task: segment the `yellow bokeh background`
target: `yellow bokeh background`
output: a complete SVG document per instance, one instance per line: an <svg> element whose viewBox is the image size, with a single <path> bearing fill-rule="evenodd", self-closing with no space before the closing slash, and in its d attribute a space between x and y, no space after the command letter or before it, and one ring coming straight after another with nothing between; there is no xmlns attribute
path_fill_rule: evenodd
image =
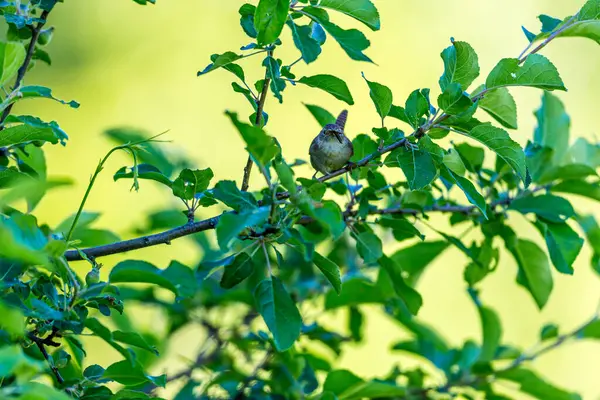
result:
<svg viewBox="0 0 600 400"><path fill-rule="evenodd" d="M19 105L18 111L57 121L71 137L66 147L46 148L51 177L73 177L75 185L50 193L37 210L41 221L53 226L75 211L97 162L112 147L101 132L115 126L140 127L154 134L169 130L167 150L185 153L200 168L212 167L217 179L233 179L240 182L246 156L241 139L223 112L230 109L244 115L250 114L247 101L230 90L231 74L221 70L199 78L195 73L209 63L209 55L237 49L250 41L238 27L240 0L157 0L158 5L142 7L129 0L68 1L57 6L49 21L58 28L49 49L53 59L53 67L39 66L26 78L26 83L50 86L58 97L81 102L78 111L49 102L29 102ZM474 85L481 83L500 57L516 57L527 44L520 25L535 31L539 28L538 13L561 17L577 12L583 0L451 0L420 1L374 0L382 16L382 29L377 32L365 31L373 44L366 52L377 64L352 62L330 38L319 60L309 66L299 63L294 71L297 76L325 73L337 75L346 81L357 103L351 108L347 130L351 137L368 131L379 123L360 72L372 80L386 84L393 90L396 104L402 104L411 91L420 87L432 87L432 98L438 97L437 81L444 68L439 53L450 44L450 37L469 42L478 52L482 75ZM540 327L547 322L558 322L565 333L593 315L600 294L598 277L589 268L590 250L586 245L576 263L574 276L555 276L554 290L546 308L540 313L528 293L514 283L517 269L512 259L504 253L498 270L481 285L483 302L497 310L503 322L505 342L527 348L537 341ZM478 316L467 295L462 275L466 259L452 248L429 267L418 287L425 300L419 317L437 328L452 344L459 345L467 338L478 339L480 332ZM596 138L600 93L600 46L587 39L559 39L542 52L556 65L569 91L558 94L572 118L571 137ZM130 238L132 228L143 225L147 213L169 204L170 193L150 182L143 182L139 193L129 191L129 181L112 182L112 174L119 168L132 162L123 155L116 155L100 177L85 209L103 213L98 225ZM283 105L270 96L265 107L270 116L268 131L280 141L287 159L306 158L308 146L319 128L302 103L318 104L335 113L346 105L318 90L299 86L286 88ZM583 399L597 399L600 395L597 377L600 366L600 343L578 342L564 346L537 359L532 366L551 382L583 394ZM367 344L349 348L338 364L370 377L385 374L399 357L388 348L402 336L401 330L368 307ZM191 263L199 256L184 238L169 245L102 259L107 268L126 257L149 260L163 268L171 258ZM510 134L523 145L531 137L535 124L533 112L539 105L541 91L521 87L512 91L519 110L519 129ZM275 55L288 63L299 57L286 28L283 35L284 45ZM261 58L251 58L241 61L251 82L262 77ZM335 14L334 21L345 27L361 27L345 16ZM578 209L593 213L593 204L577 199ZM529 227L524 235L540 243L538 233ZM183 348L197 348L202 343L180 343ZM144 320L139 325L152 329L152 320ZM256 173L251 182L256 187L262 183ZM202 341L202 337L191 335L185 340ZM528 226L515 216L519 228ZM312 173L307 168L300 171L309 177ZM78 263L81 272L87 267Z"/></svg>

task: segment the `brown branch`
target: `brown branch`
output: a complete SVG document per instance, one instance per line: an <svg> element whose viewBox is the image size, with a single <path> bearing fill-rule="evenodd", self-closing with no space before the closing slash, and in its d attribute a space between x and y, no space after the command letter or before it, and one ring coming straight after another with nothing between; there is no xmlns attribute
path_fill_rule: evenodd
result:
<svg viewBox="0 0 600 400"><path fill-rule="evenodd" d="M34 27L30 27L32 34L31 40L29 43L25 59L18 71L17 77L13 87L13 91L17 90L21 85L33 57L35 51L35 47L39 38L42 29L45 24L50 11L44 10L40 16L41 21ZM8 116L9 116L14 104L14 101L5 108L0 118L0 130L3 130L3 125Z"/></svg>
<svg viewBox="0 0 600 400"><path fill-rule="evenodd" d="M259 100L257 104L257 108L255 121L255 125L260 127L262 119L262 115L264 108L269 87L270 82L270 78L266 77L264 81L262 89ZM251 156L249 154L247 161L244 171L243 179L241 189L243 191L247 191L249 186L249 181L253 163Z"/></svg>
<svg viewBox="0 0 600 400"><path fill-rule="evenodd" d="M45 346L59 347L61 345L53 341L54 338L59 335L58 329L54 328L51 334L45 338L40 338L31 332L27 334L27 337L36 344L38 348L48 364L58 383L62 385L64 383L64 379L61 375L58 369L54 364L53 360L46 350Z"/></svg>

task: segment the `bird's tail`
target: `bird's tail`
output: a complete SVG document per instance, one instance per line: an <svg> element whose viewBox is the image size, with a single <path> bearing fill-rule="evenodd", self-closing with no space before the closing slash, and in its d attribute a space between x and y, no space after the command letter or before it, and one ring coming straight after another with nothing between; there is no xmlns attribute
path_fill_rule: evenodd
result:
<svg viewBox="0 0 600 400"><path fill-rule="evenodd" d="M344 129L347 119L348 115L348 111L347 110L343 110L339 115L337 118L336 123L336 125L342 128L342 130Z"/></svg>

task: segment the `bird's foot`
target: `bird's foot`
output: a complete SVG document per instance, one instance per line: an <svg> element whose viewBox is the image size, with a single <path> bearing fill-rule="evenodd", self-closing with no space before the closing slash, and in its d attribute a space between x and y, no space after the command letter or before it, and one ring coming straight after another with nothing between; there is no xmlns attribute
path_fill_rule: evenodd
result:
<svg viewBox="0 0 600 400"><path fill-rule="evenodd" d="M356 168L357 166L358 165L354 162L350 161L348 161L345 167L348 171Z"/></svg>
<svg viewBox="0 0 600 400"><path fill-rule="evenodd" d="M412 143L408 140L407 139L404 143L404 147L408 150L411 151L415 151L419 149L419 148L418 144L414 143Z"/></svg>

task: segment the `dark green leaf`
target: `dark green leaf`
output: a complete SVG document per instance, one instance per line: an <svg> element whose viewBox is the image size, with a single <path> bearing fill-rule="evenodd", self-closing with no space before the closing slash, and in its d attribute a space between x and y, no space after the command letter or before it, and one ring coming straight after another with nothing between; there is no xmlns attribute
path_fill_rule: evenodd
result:
<svg viewBox="0 0 600 400"><path fill-rule="evenodd" d="M440 108L450 115L458 115L468 110L473 104L469 96L466 95L458 83L451 83L445 88L443 92L438 98L438 104Z"/></svg>
<svg viewBox="0 0 600 400"><path fill-rule="evenodd" d="M157 182L161 183L169 187L172 187L172 182L157 168L151 165L147 164L138 164L137 167L137 175L134 171L136 167L123 167L116 172L113 177L114 181L121 179L130 179L134 178L134 176L140 179L144 179L153 180Z"/></svg>
<svg viewBox="0 0 600 400"><path fill-rule="evenodd" d="M295 45L301 53L302 58L307 64L316 60L322 51L320 45L312 36L312 28L308 25L301 26L294 23L293 20L288 20L287 24L290 28L292 32L292 37Z"/></svg>
<svg viewBox="0 0 600 400"><path fill-rule="evenodd" d="M317 267L323 274L327 279L338 294L342 291L342 283L341 279L339 266L329 259L323 256L317 252L314 252L313 262Z"/></svg>
<svg viewBox="0 0 600 400"><path fill-rule="evenodd" d="M396 293L404 303L411 314L416 315L422 305L423 300L421 296L417 291L407 284L402 274L403 274L402 268L390 258L384 255L385 256L380 257L378 261L381 266L389 276L393 284L394 289Z"/></svg>
<svg viewBox="0 0 600 400"><path fill-rule="evenodd" d="M104 371L103 378L105 379L112 380L127 386L138 386L144 384L150 384L161 387L165 387L166 383L166 375L156 376L152 376L146 375L139 364L132 365L130 361L124 360L111 365Z"/></svg>
<svg viewBox="0 0 600 400"><path fill-rule="evenodd" d="M226 112L247 145L246 149L254 159L255 161L264 166L280 152L280 148L276 144L274 138L266 134L262 128L248 124L239 121L236 113Z"/></svg>
<svg viewBox="0 0 600 400"><path fill-rule="evenodd" d="M507 88L500 88L485 92L485 94L479 101L479 107L488 113L497 121L505 127L511 129L517 129L517 107L514 99ZM476 95L486 87L482 86L474 91L474 95Z"/></svg>
<svg viewBox="0 0 600 400"><path fill-rule="evenodd" d="M191 270L181 264L171 264L167 269L162 270L147 262L134 260L128 260L118 263L111 271L109 277L110 283L148 283L157 285L166 289L177 295L190 295L190 291L185 289L189 286L189 281L191 274L185 274L173 270L178 269L185 268L191 272Z"/></svg>
<svg viewBox="0 0 600 400"><path fill-rule="evenodd" d="M404 272L408 273L407 280L413 287L426 267L445 250L447 249L449 245L447 241L435 241L433 242L428 242L418 243L412 246L399 250L391 256L391 259L401 267Z"/></svg>
<svg viewBox="0 0 600 400"><path fill-rule="evenodd" d="M292 347L299 336L302 323L302 318L292 299L279 279L273 276L260 282L254 291L254 295L259 312L263 318L267 326L273 335L275 345L278 351L285 351Z"/></svg>
<svg viewBox="0 0 600 400"><path fill-rule="evenodd" d="M172 184L172 189L175 196L185 200L190 200L202 193L207 189L214 175L211 169L208 168L203 170L196 170L184 169L176 180Z"/></svg>
<svg viewBox="0 0 600 400"><path fill-rule="evenodd" d="M252 194L248 192L243 192L238 189L234 181L219 181L213 190L214 197L228 206L237 211L256 208L258 204L256 200Z"/></svg>
<svg viewBox="0 0 600 400"><path fill-rule="evenodd" d="M35 141L46 141L54 144L58 143L59 139L55 134L51 128L34 126L27 124L22 124L20 125L14 125L3 130L0 136L0 147L10 146Z"/></svg>
<svg viewBox="0 0 600 400"><path fill-rule="evenodd" d="M212 71L221 67L225 67L238 60L242 58L242 56L232 52L227 52L220 55L218 54L213 55L211 58L213 62L201 71L198 72L197 75L200 76Z"/></svg>
<svg viewBox="0 0 600 400"><path fill-rule="evenodd" d="M359 400L367 398L400 398L406 395L406 389L393 383L375 380L369 381L365 381L350 372L346 370L336 370L328 374L324 384L323 391L328 391L334 394L336 399L343 400Z"/></svg>
<svg viewBox="0 0 600 400"><path fill-rule="evenodd" d="M552 275L546 254L533 242L523 239L517 239L514 244L509 244L509 249L515 258L519 266L519 274L517 278L517 282L526 288L532 295L541 310L547 302L553 287Z"/></svg>
<svg viewBox="0 0 600 400"><path fill-rule="evenodd" d="M133 332L114 331L112 334L114 340L123 343L143 349L153 353L157 356L159 354L155 347L148 344L144 338L140 334Z"/></svg>
<svg viewBox="0 0 600 400"><path fill-rule="evenodd" d="M383 256L382 244L381 240L374 233L370 232L363 232L355 236L357 246L357 250L359 254L362 258L366 264L374 263Z"/></svg>
<svg viewBox="0 0 600 400"><path fill-rule="evenodd" d="M497 349L501 343L502 333L502 328L500 320L495 311L490 308L483 306L478 307L482 328L483 338L479 360L482 362L490 362L494 360Z"/></svg>
<svg viewBox="0 0 600 400"><path fill-rule="evenodd" d="M438 171L429 152L418 149L414 150L401 147L392 151L386 158L384 164L389 167L400 167L404 173L411 190L422 189L431 183L438 176Z"/></svg>
<svg viewBox="0 0 600 400"><path fill-rule="evenodd" d="M410 94L406 101L405 106L405 115L409 123L413 128L417 129L420 125L421 121L421 117L429 114L430 107L429 106L429 102L427 98L424 94L422 90L417 89Z"/></svg>
<svg viewBox="0 0 600 400"><path fill-rule="evenodd" d="M350 92L345 82L339 78L329 75L322 74L308 77L302 77L298 82L314 88L320 89L332 95L338 99L343 101L350 105L354 104L354 101Z"/></svg>
<svg viewBox="0 0 600 400"><path fill-rule="evenodd" d="M543 326L540 333L540 340L543 341L550 339L555 338L559 336L559 329L557 325L555 324L548 324Z"/></svg>
<svg viewBox="0 0 600 400"><path fill-rule="evenodd" d="M304 104L312 115L317 120L318 124L322 127L326 125L335 123L336 119L330 112L323 108L319 106L307 104Z"/></svg>
<svg viewBox="0 0 600 400"><path fill-rule="evenodd" d="M231 212L222 215L220 218L216 228L217 238L220 248L224 251L228 250L232 241L241 233L248 228L257 225L261 225L266 221L269 214L269 207L263 207L253 210L247 210L236 214Z"/></svg>
<svg viewBox="0 0 600 400"><path fill-rule="evenodd" d="M225 266L224 272L220 282L220 286L226 289L230 289L237 285L250 276L254 271L255 265L251 256L244 252L237 254L233 261L233 262Z"/></svg>
<svg viewBox="0 0 600 400"><path fill-rule="evenodd" d="M519 384L519 390L535 398L542 400L550 399L555 400L579 400L580 396L566 391L555 386L545 381L532 371L524 368L515 368L498 374L498 378L511 381Z"/></svg>
<svg viewBox="0 0 600 400"><path fill-rule="evenodd" d="M68 105L73 108L79 108L80 104L74 100L68 101L61 100L57 98L52 95L52 90L49 88L41 86L24 86L19 89L20 94L19 99L38 98L45 98L53 100L65 105Z"/></svg>
<svg viewBox="0 0 600 400"><path fill-rule="evenodd" d="M553 264L559 272L567 274L573 274L573 264L583 246L584 241L568 224L564 223L544 222L538 221L536 225L545 239L548 249L549 254Z"/></svg>

